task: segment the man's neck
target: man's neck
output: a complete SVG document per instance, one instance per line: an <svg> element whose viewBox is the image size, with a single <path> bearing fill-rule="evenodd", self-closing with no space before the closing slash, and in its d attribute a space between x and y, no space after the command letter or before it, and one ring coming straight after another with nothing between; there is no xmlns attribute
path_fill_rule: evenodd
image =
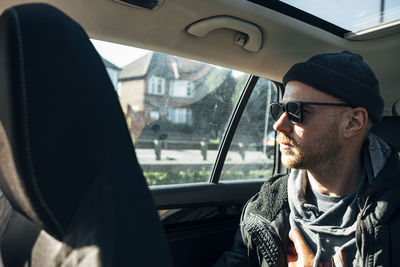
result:
<svg viewBox="0 0 400 267"><path fill-rule="evenodd" d="M341 155L330 161L317 168L311 170L307 170L308 180L312 188L316 191L321 194L332 196L345 196L355 191L358 187L361 180L362 172L361 152L356 155L348 155L348 157Z"/></svg>

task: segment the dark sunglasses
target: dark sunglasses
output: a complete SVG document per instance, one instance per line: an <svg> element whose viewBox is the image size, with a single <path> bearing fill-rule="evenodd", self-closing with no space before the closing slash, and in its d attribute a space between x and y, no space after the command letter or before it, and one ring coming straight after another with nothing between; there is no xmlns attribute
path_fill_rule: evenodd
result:
<svg viewBox="0 0 400 267"><path fill-rule="evenodd" d="M351 107L350 105L343 103L327 103L309 102L291 101L284 104L283 104L275 102L271 104L270 105L270 110L273 120L275 121L279 120L279 119L284 112L286 113L288 118L291 123L295 125L302 124L303 122L303 106L313 105L328 106L344 106Z"/></svg>

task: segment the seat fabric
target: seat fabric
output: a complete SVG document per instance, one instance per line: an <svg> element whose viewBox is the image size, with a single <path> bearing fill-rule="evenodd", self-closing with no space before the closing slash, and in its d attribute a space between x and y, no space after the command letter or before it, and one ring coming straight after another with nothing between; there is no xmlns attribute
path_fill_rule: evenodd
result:
<svg viewBox="0 0 400 267"><path fill-rule="evenodd" d="M20 254L17 262L24 262L29 266L140 266L170 266L170 259L162 227L154 207L151 196L139 165L116 93L99 56L82 28L69 17L54 7L44 4L28 4L7 9L0 18L0 188L18 215L12 216L17 221L27 220L21 224L21 229L31 229L26 226L30 223L36 234L29 249L29 255ZM11 255L10 246L2 244L2 253L7 267L6 255ZM16 223L5 234L8 240L12 239Z"/></svg>
<svg viewBox="0 0 400 267"><path fill-rule="evenodd" d="M383 117L381 121L376 124L372 127L371 132L373 133L389 144L396 148L397 151L400 151L400 117L398 116L386 116L388 117Z"/></svg>

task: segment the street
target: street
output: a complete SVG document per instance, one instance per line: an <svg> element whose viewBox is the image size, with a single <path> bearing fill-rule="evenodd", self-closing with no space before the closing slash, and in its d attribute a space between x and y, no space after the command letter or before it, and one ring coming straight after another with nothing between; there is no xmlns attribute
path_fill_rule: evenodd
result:
<svg viewBox="0 0 400 267"><path fill-rule="evenodd" d="M138 160L142 167L143 171L165 171L168 169L174 169L175 171L184 170L200 170L203 168L211 169L214 164L218 151L212 150L207 151L207 159L204 161L200 150L161 150L161 160L156 160L154 149L136 149ZM245 151L245 159L242 158L238 151L232 151L228 153L225 164L236 168L240 167L240 166L253 169L262 169L272 164L272 160L268 159L263 152L257 151Z"/></svg>

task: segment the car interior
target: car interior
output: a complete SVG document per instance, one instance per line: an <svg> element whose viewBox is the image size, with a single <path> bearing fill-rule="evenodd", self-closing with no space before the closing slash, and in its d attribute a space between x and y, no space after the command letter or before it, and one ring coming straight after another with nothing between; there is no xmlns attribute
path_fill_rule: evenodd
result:
<svg viewBox="0 0 400 267"><path fill-rule="evenodd" d="M363 1L323 4L319 0L305 5L302 1L234 0L195 1L191 0L54 0L40 1L6 0L0 2L0 151L0 238L1 266L111 266L212 266L225 250L229 250L238 227L243 206L270 176L289 171L279 162L280 155L268 110L269 103L280 100L284 92L282 77L293 64L306 60L315 54L349 51L362 55L377 77L385 104L384 118L370 130L399 150L400 95L397 82L400 53L400 5L396 1L382 0L367 4ZM120 52L127 47L145 50L144 54L119 65L99 46L104 44L116 46L112 53ZM136 119L144 125L138 133L134 127Z"/></svg>

